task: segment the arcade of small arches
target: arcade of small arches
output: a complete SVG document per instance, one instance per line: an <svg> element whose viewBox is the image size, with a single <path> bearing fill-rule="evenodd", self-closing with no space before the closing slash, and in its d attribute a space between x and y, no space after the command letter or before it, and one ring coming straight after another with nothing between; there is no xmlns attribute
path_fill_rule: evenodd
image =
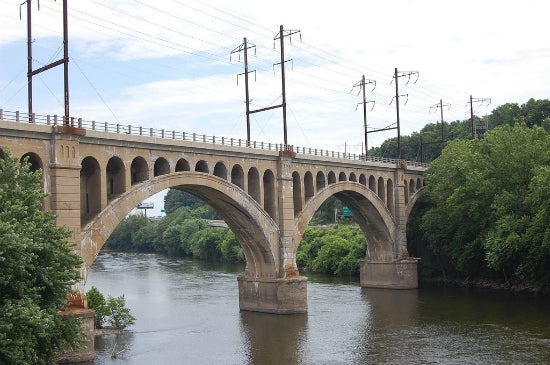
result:
<svg viewBox="0 0 550 365"><path fill-rule="evenodd" d="M109 202L127 190L127 186L133 186L150 178L175 172L191 171L214 175L233 184L248 193L255 201L259 203L271 218L276 219L277 215L276 172L269 168L259 172L258 167L252 166L248 168L246 172L242 165L238 163L231 165L223 161L216 161L212 169L208 161L201 159L193 162L181 157L172 168L166 158L158 157L154 162L151 170L145 158L138 156L130 162L130 182L126 180L126 166L123 160L119 157L114 156L109 159L105 168L105 181L107 200ZM391 214L395 213L394 196L394 183L391 178L370 174L341 171L336 173L332 170L313 173L309 170L302 173L293 170L292 176L294 216L297 216L302 210L303 205L319 191L328 185L345 181L356 182L367 187L374 192L385 205ZM98 162L94 157L88 156L83 159L81 165L81 201L82 225L86 223L103 209L100 205L101 199L101 168ZM420 177L410 178L404 186L405 190L405 203L407 204L410 196L423 186L423 181Z"/></svg>

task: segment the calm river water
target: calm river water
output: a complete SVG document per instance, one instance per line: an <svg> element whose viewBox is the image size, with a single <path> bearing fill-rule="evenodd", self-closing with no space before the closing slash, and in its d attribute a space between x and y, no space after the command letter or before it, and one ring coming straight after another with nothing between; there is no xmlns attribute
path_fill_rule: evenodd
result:
<svg viewBox="0 0 550 365"><path fill-rule="evenodd" d="M276 315L239 311L237 277L243 271L243 267L214 264L186 259L174 259L156 255L128 253L101 253L91 268L86 289L96 286L103 294L124 295L136 321L127 334L96 336L96 364L210 364L418 364L550 364L550 303L549 299L520 297L499 293L475 292L457 289L425 288L404 291L360 288L358 281L345 281L324 277L310 277L308 284L308 315ZM115 360L109 355L116 343L117 352L126 348Z"/></svg>

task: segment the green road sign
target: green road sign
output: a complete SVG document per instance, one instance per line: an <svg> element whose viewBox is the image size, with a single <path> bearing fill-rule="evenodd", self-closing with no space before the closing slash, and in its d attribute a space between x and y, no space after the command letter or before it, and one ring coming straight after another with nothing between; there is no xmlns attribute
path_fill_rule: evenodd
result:
<svg viewBox="0 0 550 365"><path fill-rule="evenodd" d="M352 216L352 212L351 211L347 206L343 206L342 211L343 216Z"/></svg>

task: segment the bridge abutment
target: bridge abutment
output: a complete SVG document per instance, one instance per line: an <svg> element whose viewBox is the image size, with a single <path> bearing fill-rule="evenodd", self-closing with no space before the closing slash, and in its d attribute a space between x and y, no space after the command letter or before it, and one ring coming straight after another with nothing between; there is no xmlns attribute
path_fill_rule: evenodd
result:
<svg viewBox="0 0 550 365"><path fill-rule="evenodd" d="M360 285L363 287L380 288L397 289L414 289L418 288L417 260L413 259L405 259L392 262L377 262L366 260L360 261Z"/></svg>
<svg viewBox="0 0 550 365"><path fill-rule="evenodd" d="M238 277L239 297L239 304L240 310L252 311L279 314L288 314L307 313L307 277L299 276L289 278L259 279L250 279L243 276Z"/></svg>

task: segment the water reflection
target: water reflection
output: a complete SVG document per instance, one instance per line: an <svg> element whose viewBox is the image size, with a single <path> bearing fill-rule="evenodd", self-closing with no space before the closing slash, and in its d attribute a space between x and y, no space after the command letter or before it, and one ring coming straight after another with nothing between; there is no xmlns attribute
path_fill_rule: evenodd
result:
<svg viewBox="0 0 550 365"><path fill-rule="evenodd" d="M96 365L113 364L246 364L250 365L279 364L335 365L342 364L460 364L468 363L507 364L550 364L550 304L548 299L521 298L505 295L480 294L470 291L442 289L397 290L361 288L357 280L310 276L308 283L308 313L301 315L277 315L239 311L237 277L244 267L224 266L183 259L173 259L155 255L102 253L91 268L87 290L93 285L104 293L116 296L124 294L128 305L137 320L129 333L96 337ZM116 349L128 348L116 359L111 359L110 354L116 342Z"/></svg>
<svg viewBox="0 0 550 365"><path fill-rule="evenodd" d="M241 332L243 335L248 348L246 364L297 364L301 362L301 348L306 337L307 325L307 314L281 315L240 311L240 318Z"/></svg>

